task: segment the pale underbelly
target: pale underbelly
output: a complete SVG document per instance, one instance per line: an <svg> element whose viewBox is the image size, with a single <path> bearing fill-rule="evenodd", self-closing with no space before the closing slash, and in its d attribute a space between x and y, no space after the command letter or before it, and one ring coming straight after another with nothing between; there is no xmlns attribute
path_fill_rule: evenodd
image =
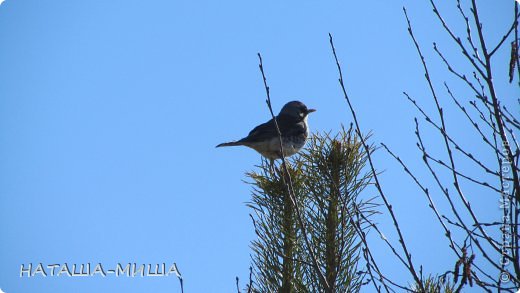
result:
<svg viewBox="0 0 520 293"><path fill-rule="evenodd" d="M265 157L269 159L276 159L280 158L280 149L279 138L274 138L269 141L254 144L250 146L261 154ZM291 156L295 154L304 146L306 141L306 137L302 136L303 137L291 137L293 138L284 137L282 138L283 144L283 148L284 156L287 157Z"/></svg>

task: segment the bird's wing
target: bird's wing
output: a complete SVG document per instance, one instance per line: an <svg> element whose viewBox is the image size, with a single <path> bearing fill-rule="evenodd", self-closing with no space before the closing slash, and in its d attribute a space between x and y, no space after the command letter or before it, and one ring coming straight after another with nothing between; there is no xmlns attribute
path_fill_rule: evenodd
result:
<svg viewBox="0 0 520 293"><path fill-rule="evenodd" d="M273 118L267 122L257 126L250 132L248 136L239 141L258 142L267 140L278 136L278 135ZM283 136L294 136L304 134L306 131L304 123L295 121L291 117L283 116L278 116L277 119L278 125Z"/></svg>
<svg viewBox="0 0 520 293"><path fill-rule="evenodd" d="M264 141L277 135L276 126L275 128L274 120L272 119L267 122L259 125L252 130L250 132L247 137L244 138L239 141L255 142L259 142Z"/></svg>

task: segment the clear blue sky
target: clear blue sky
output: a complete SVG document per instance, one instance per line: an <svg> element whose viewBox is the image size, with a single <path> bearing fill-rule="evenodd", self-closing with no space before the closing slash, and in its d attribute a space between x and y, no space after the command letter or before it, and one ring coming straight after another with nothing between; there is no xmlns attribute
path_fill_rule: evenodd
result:
<svg viewBox="0 0 520 293"><path fill-rule="evenodd" d="M249 242L255 237L246 202L250 199L250 186L243 183L245 173L260 163L260 155L246 148L214 149L215 144L242 137L255 125L269 119L256 53L261 51L276 112L288 100L299 99L318 111L309 118L312 131L339 130L341 123L347 125L352 121L337 83L337 73L328 42L328 32L332 33L345 71L346 82L364 132L373 131L373 143L385 142L424 176L413 133L415 111L401 93L406 90L432 110L420 64L407 33L402 6L407 6L419 40L425 49L437 85L451 78L430 52L434 39L454 57L458 53L438 27L427 1L175 1L146 1L8 0L0 5L0 272L0 288L7 292L180 292L177 278L53 277L19 278L21 264L101 263L110 270L117 263L176 263L185 279L185 292L232 292L235 287L235 276L246 282L250 260ZM375 156L385 187L402 223L405 236L409 241L417 264L423 264L425 272L444 272L454 265L439 227L421 194L391 158L382 151ZM512 1L481 1L486 33L504 32L512 16ZM404 283L408 280L387 249L378 243L374 248L384 268ZM486 216L500 218L497 199L474 194ZM498 81L507 78L508 55L497 56ZM464 138L468 130L452 114L453 131ZM481 141L470 135L463 142L477 151L483 147ZM390 238L395 240L385 215L377 219ZM441 149L439 137L431 137L432 150ZM511 101L517 92L499 89ZM461 24L455 13L446 17ZM461 88L457 93L473 98ZM443 103L451 105L445 94Z"/></svg>

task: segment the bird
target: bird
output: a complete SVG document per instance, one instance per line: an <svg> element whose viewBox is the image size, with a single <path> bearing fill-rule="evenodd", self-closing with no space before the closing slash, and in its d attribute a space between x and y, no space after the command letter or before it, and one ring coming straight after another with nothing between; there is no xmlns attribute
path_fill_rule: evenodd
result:
<svg viewBox="0 0 520 293"><path fill-rule="evenodd" d="M275 118L281 133L283 153L283 157L288 157L297 153L305 144L306 140L309 135L309 129L307 121L308 114L317 111L314 109L308 109L306 105L299 101L290 101L284 105L279 113ZM253 149L272 162L276 159L280 159L282 155L280 151L280 142L278 133L273 118L265 123L259 125L249 132L247 136L237 141L222 143L215 147L241 146L245 146Z"/></svg>

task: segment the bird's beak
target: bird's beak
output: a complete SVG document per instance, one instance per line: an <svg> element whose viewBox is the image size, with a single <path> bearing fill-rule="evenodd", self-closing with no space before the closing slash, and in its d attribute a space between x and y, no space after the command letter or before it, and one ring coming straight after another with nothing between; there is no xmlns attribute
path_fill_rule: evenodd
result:
<svg viewBox="0 0 520 293"><path fill-rule="evenodd" d="M308 109L307 112L307 114L309 114L316 111L316 109Z"/></svg>

